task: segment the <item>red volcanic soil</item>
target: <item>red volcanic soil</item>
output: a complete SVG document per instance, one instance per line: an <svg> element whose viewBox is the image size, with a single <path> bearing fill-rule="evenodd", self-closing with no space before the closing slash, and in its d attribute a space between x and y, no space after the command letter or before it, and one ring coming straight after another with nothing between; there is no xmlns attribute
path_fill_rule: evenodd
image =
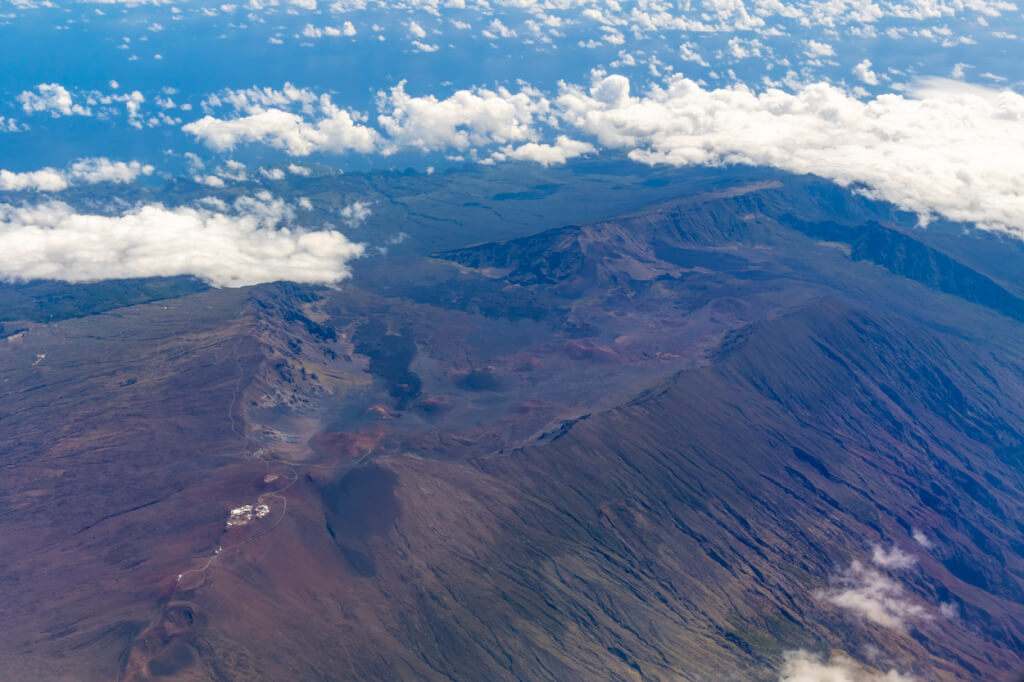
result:
<svg viewBox="0 0 1024 682"><path fill-rule="evenodd" d="M570 357L576 359L583 359L601 362L621 362L621 359L617 352L608 346L596 344L590 340L584 339L573 339L566 342L564 348L566 354Z"/></svg>
<svg viewBox="0 0 1024 682"><path fill-rule="evenodd" d="M806 236L836 226L786 226L789 211L837 213L853 227L879 208L853 195L793 193L778 183L717 190L623 218L449 252L409 270L430 278L403 281L387 261L367 262L367 281L388 282L383 292L357 286L325 291L283 284L215 291L31 328L15 341L0 340L0 680L626 680L778 680L788 651L839 652L875 667L931 680L998 680L1024 665L1024 354L1013 294L978 300L999 285L962 265L940 278L931 268L949 264L920 242L901 263L858 245L861 263ZM913 234L890 230L904 247Z"/></svg>
<svg viewBox="0 0 1024 682"><path fill-rule="evenodd" d="M367 432L353 433L329 432L324 431L317 434L310 440L309 444L313 452L318 458L327 457L355 458L371 453L382 437L381 433L371 433Z"/></svg>

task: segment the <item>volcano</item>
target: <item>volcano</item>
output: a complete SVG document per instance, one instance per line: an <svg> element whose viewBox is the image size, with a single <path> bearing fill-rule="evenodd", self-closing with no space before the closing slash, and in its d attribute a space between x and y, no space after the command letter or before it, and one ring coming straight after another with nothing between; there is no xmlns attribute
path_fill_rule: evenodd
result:
<svg viewBox="0 0 1024 682"><path fill-rule="evenodd" d="M929 680L1008 680L1024 671L1024 285L1019 244L955 224L916 228L916 217L816 178L763 171L644 171L616 181L584 164L534 185L487 193L487 175L373 179L409 240L357 264L353 279L336 288L275 284L215 290L191 281L109 283L91 298L56 283L6 284L0 295L12 301L0 343L2 676L6 680L485 680L781 680L803 665ZM352 178L331 176L302 192L325 197ZM480 196L453 205L470 179Z"/></svg>

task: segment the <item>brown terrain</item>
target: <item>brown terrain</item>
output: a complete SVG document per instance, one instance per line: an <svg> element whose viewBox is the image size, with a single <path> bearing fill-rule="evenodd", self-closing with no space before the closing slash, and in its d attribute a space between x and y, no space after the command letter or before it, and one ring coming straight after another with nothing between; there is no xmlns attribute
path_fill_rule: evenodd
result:
<svg viewBox="0 0 1024 682"><path fill-rule="evenodd" d="M779 680L789 651L846 655L877 671L897 670L922 680L1007 680L1024 671L1024 308L1015 284L929 243L887 209L813 180L737 181L584 224L429 254L422 246L362 263L352 281L334 289L277 284L236 290L210 290L48 323L27 322L0 343L0 680Z"/></svg>

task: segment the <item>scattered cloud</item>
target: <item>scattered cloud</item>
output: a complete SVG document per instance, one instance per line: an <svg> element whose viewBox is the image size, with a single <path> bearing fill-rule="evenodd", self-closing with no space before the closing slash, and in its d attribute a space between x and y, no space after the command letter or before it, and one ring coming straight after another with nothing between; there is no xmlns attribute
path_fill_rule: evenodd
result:
<svg viewBox="0 0 1024 682"><path fill-rule="evenodd" d="M487 28L482 31L482 35L490 39L505 38L513 38L517 36L516 32L508 27L496 17L488 24Z"/></svg>
<svg viewBox="0 0 1024 682"><path fill-rule="evenodd" d="M494 153L491 158L497 161L512 160L520 160L536 162L544 166L563 164L569 159L595 152L595 148L592 144L571 139L564 135L560 135L553 145L549 144L530 142L517 147L507 146Z"/></svg>
<svg viewBox="0 0 1024 682"><path fill-rule="evenodd" d="M351 112L338 108L328 101L321 104L321 116L314 121L308 121L301 115L280 109L267 109L249 115L226 119L208 116L183 126L182 130L215 151L228 151L243 143L259 142L285 151L292 156L304 156L320 151L340 153L354 151L368 154L378 148L379 134L374 130L357 123Z"/></svg>
<svg viewBox="0 0 1024 682"><path fill-rule="evenodd" d="M154 167L137 161L123 162L100 157L81 159L71 164L67 170L60 170L48 167L34 171L14 172L5 169L0 171L0 191L28 191L53 192L65 190L72 184L92 184L109 182L122 184L132 182L140 176L153 173Z"/></svg>
<svg viewBox="0 0 1024 682"><path fill-rule="evenodd" d="M0 116L0 133L9 132L20 132L28 128L20 124L14 119Z"/></svg>
<svg viewBox="0 0 1024 682"><path fill-rule="evenodd" d="M346 226L353 228L361 226L371 214L370 204L362 201L357 201L345 206L340 210L340 214Z"/></svg>
<svg viewBox="0 0 1024 682"><path fill-rule="evenodd" d="M35 91L23 91L16 98L26 113L31 114L41 112L48 112L54 117L77 115L88 116L92 115L91 110L75 102L71 92L61 85L56 83L44 83L36 86Z"/></svg>
<svg viewBox="0 0 1024 682"><path fill-rule="evenodd" d="M872 562L877 566L888 569L904 569L911 568L917 561L915 557L901 550L898 546L894 545L888 550L878 545L874 545L872 549Z"/></svg>
<svg viewBox="0 0 1024 682"><path fill-rule="evenodd" d="M61 201L22 206L0 204L0 276L8 280L49 279L78 282L117 278L194 275L217 287L234 287L281 280L312 283L333 283L351 276L347 263L363 254L364 248L335 231L308 231L284 226L294 218L291 207L265 193L260 196L238 198L229 210L184 207L168 208L158 204L141 205L118 215L82 214Z"/></svg>
<svg viewBox="0 0 1024 682"><path fill-rule="evenodd" d="M66 175L62 172L52 168L45 168L36 171L20 172L14 172L4 169L0 171L0 190L7 191L24 191L29 190L49 192L56 191L61 191L69 187Z"/></svg>
<svg viewBox="0 0 1024 682"><path fill-rule="evenodd" d="M418 39L422 39L426 37L427 33L425 29L419 24L415 21L410 21L408 28L409 35L413 38Z"/></svg>
<svg viewBox="0 0 1024 682"><path fill-rule="evenodd" d="M864 59L853 68L853 73L859 80L868 85L878 85L879 81L877 76L872 70L872 62L868 59Z"/></svg>
<svg viewBox="0 0 1024 682"><path fill-rule="evenodd" d="M912 532L912 536L915 542L916 542L922 547L926 549L930 549L934 547L933 542L929 539L927 535L918 529L914 528Z"/></svg>
<svg viewBox="0 0 1024 682"><path fill-rule="evenodd" d="M68 175L74 182L91 184L105 182L119 183L121 184L133 182L141 175L151 175L154 171L154 166L147 164L143 164L137 161L124 162L120 161L112 161L104 157L83 159L73 163L70 167Z"/></svg>
<svg viewBox="0 0 1024 682"><path fill-rule="evenodd" d="M851 565L838 579L836 585L829 589L816 593L815 597L839 607L846 609L871 622L895 630L905 630L908 622L928 620L933 617L925 607L912 601L901 586L877 570L870 568L855 560Z"/></svg>
<svg viewBox="0 0 1024 682"><path fill-rule="evenodd" d="M831 56L835 56L835 51L832 45L814 40L807 40L805 44L806 48L805 53L808 57L815 58Z"/></svg>
<svg viewBox="0 0 1024 682"><path fill-rule="evenodd" d="M779 678L779 682L915 682L916 678L902 674L893 669L883 672L866 666L849 657L839 653L833 653L827 662L824 658L802 650L785 652L784 665Z"/></svg>

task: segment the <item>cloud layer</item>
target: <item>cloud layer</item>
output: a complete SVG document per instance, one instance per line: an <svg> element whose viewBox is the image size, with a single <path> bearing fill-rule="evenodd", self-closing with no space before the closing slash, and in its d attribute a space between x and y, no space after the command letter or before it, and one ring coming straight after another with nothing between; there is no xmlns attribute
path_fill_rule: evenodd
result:
<svg viewBox="0 0 1024 682"><path fill-rule="evenodd" d="M0 205L0 276L6 279L56 279L71 282L192 274L215 286L236 287L281 280L311 283L334 283L350 276L348 262L362 255L364 247L333 231L307 231L283 226L293 217L293 210L283 202L263 192L258 198L242 197L227 211L183 207L169 208L156 204L143 205L121 214L110 216L79 213L65 203L53 201L32 206Z"/></svg>
<svg viewBox="0 0 1024 682"><path fill-rule="evenodd" d="M874 196L925 216L940 214L953 220L971 222L1024 237L1024 193L1021 189L1018 159L1024 151L1024 97L1010 91L997 91L941 79L920 82L908 95L887 94L863 101L837 87L819 82L793 93L771 88L758 93L742 85L710 90L680 76L639 96L632 96L628 79L613 74L596 80L589 88L568 85L558 99L563 119L608 147L628 149L632 157L643 162L679 165L738 163L774 167L797 173L813 173L845 185L863 185Z"/></svg>
<svg viewBox="0 0 1024 682"><path fill-rule="evenodd" d="M825 83L808 84L792 92L770 87L756 91L742 84L711 89L677 75L636 95L627 77L596 72L590 85L562 84L558 93L550 97L523 83L519 90L476 88L457 90L446 97L409 94L404 81L377 96L376 126L365 115L340 109L326 96L288 86L283 91L253 89L227 92L214 103L235 108L228 116L207 115L183 128L213 150L224 151L246 142L261 142L297 157L322 152L392 153L403 150L436 151L494 160L523 159L551 165L602 148L626 150L634 160L652 164L688 165L747 164L817 174L919 214L924 223L937 215L1024 237L1024 193L1021 189L1019 159L1024 157L1024 95L942 79L919 80L905 93L862 98L843 88ZM865 62L862 77L870 73Z"/></svg>

